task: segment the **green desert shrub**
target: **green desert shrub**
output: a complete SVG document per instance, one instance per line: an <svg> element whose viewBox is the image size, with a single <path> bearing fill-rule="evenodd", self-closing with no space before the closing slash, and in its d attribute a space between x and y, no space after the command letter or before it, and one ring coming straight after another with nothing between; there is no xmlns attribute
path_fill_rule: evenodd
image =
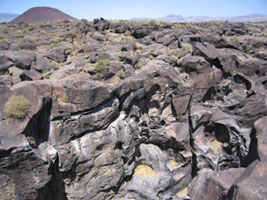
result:
<svg viewBox="0 0 267 200"><path fill-rule="evenodd" d="M57 70L59 69L59 64L55 62L52 62L51 65L52 69Z"/></svg>
<svg viewBox="0 0 267 200"><path fill-rule="evenodd" d="M157 26L161 26L161 22L155 19L150 19L152 20L140 20L136 22L135 22L137 26L147 25L151 24L149 25Z"/></svg>
<svg viewBox="0 0 267 200"><path fill-rule="evenodd" d="M72 38L73 38L77 37L77 33L73 32L71 32L71 34Z"/></svg>
<svg viewBox="0 0 267 200"><path fill-rule="evenodd" d="M104 41L105 40L105 36L102 34L98 32L94 32L92 36L92 38L98 41Z"/></svg>
<svg viewBox="0 0 267 200"><path fill-rule="evenodd" d="M4 106L4 112L5 116L13 118L21 119L25 118L26 115L30 107L30 102L24 96L20 95L14 95L10 97Z"/></svg>
<svg viewBox="0 0 267 200"><path fill-rule="evenodd" d="M155 19L151 19L151 21L150 19L148 23L155 26L161 26L161 24L162 26L161 21Z"/></svg>
<svg viewBox="0 0 267 200"><path fill-rule="evenodd" d="M61 38L57 36L54 36L51 40L51 42L56 43L57 43L61 42Z"/></svg>
<svg viewBox="0 0 267 200"><path fill-rule="evenodd" d="M239 49L240 45L240 41L238 37L233 37L232 39L231 37L231 41L235 44L236 44Z"/></svg>
<svg viewBox="0 0 267 200"><path fill-rule="evenodd" d="M46 79L50 79L50 75L52 75L48 73L44 75L43 78Z"/></svg>
<svg viewBox="0 0 267 200"><path fill-rule="evenodd" d="M192 51L193 49L191 44L187 43L182 43L181 45L181 49L178 54L177 57L180 58L188 54L188 53L192 53Z"/></svg>
<svg viewBox="0 0 267 200"><path fill-rule="evenodd" d="M154 56L153 55L149 55L149 57L147 57L151 60L154 60Z"/></svg>
<svg viewBox="0 0 267 200"><path fill-rule="evenodd" d="M98 60L97 61L97 65L96 63L95 69L98 71L100 71L111 63L110 62L108 59L100 59Z"/></svg>
<svg viewBox="0 0 267 200"><path fill-rule="evenodd" d="M177 56L173 55L171 56L171 60L177 60L179 58Z"/></svg>
<svg viewBox="0 0 267 200"><path fill-rule="evenodd" d="M136 68L139 69L141 69L143 65L142 64L140 61L136 64Z"/></svg>
<svg viewBox="0 0 267 200"><path fill-rule="evenodd" d="M44 74L48 72L50 70L44 69L42 69L41 73Z"/></svg>
<svg viewBox="0 0 267 200"><path fill-rule="evenodd" d="M6 37L5 36L0 34L0 40L6 39Z"/></svg>
<svg viewBox="0 0 267 200"><path fill-rule="evenodd" d="M121 70L117 72L117 76L121 79L124 79L126 77L126 73L122 70Z"/></svg>
<svg viewBox="0 0 267 200"><path fill-rule="evenodd" d="M134 43L134 41L135 41L133 37L131 36L119 35L121 36L112 36L108 38L110 42L121 43L125 44L124 43L130 44L128 43Z"/></svg>

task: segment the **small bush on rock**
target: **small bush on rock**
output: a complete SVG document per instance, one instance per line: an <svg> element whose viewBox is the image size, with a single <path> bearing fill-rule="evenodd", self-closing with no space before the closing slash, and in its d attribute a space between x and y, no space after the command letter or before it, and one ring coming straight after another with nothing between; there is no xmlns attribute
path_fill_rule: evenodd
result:
<svg viewBox="0 0 267 200"><path fill-rule="evenodd" d="M125 72L121 70L117 72L117 76L121 79L124 79L126 76Z"/></svg>
<svg viewBox="0 0 267 200"><path fill-rule="evenodd" d="M142 64L140 61L136 64L136 68L139 69L141 69L143 65Z"/></svg>
<svg viewBox="0 0 267 200"><path fill-rule="evenodd" d="M231 41L235 44L236 44L239 49L240 45L240 41L237 37L233 37L232 39L231 37Z"/></svg>
<svg viewBox="0 0 267 200"><path fill-rule="evenodd" d="M182 43L181 46L182 47L180 52L178 54L178 58L180 58L188 54L188 53L192 53L192 51L193 49L191 44L187 43Z"/></svg>
<svg viewBox="0 0 267 200"><path fill-rule="evenodd" d="M14 95L10 97L4 106L4 112L5 116L13 118L21 119L25 118L26 115L30 107L30 102L24 96L20 95Z"/></svg>
<svg viewBox="0 0 267 200"><path fill-rule="evenodd" d="M61 38L57 37L59 36L54 36L51 40L51 42L56 43L57 43L61 42Z"/></svg>
<svg viewBox="0 0 267 200"><path fill-rule="evenodd" d="M100 34L102 33L95 32L92 36L92 38L98 41L104 41L105 39L104 35Z"/></svg>
<svg viewBox="0 0 267 200"><path fill-rule="evenodd" d="M100 59L98 60L97 61L97 65L96 63L95 69L98 71L100 71L111 63L110 62L108 59Z"/></svg>

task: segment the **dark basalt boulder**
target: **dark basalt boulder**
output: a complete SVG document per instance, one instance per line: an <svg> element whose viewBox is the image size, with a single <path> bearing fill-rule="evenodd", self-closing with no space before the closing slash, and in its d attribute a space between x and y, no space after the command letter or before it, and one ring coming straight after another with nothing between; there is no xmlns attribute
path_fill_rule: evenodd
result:
<svg viewBox="0 0 267 200"><path fill-rule="evenodd" d="M40 72L45 71L49 71L52 67L52 66L49 61L50 60L42 56L37 55L36 58L36 60L32 62L31 68L36 70Z"/></svg>
<svg viewBox="0 0 267 200"><path fill-rule="evenodd" d="M51 175L49 175L49 164L39 156L33 148L37 148L40 143L46 140L48 131L46 118L48 110L51 87L49 83L45 82L24 82L13 86L10 90L6 88L1 88L1 100L0 107L3 111L3 106L12 95L22 95L31 102L27 115L22 119L17 119L9 118L1 112L1 116L0 130L1 136L0 153L1 177L3 181L1 185L0 193L1 199L14 199L18 198L25 199L53 199L53 192L49 186L51 179Z"/></svg>
<svg viewBox="0 0 267 200"><path fill-rule="evenodd" d="M4 42L0 42L0 51L4 51L8 50L10 45L9 44Z"/></svg>
<svg viewBox="0 0 267 200"><path fill-rule="evenodd" d="M126 23L122 22L118 22L120 23L112 23L110 26L111 29L114 29L115 33L121 33L119 34L124 33L127 31L131 30L131 25L129 23L125 22Z"/></svg>
<svg viewBox="0 0 267 200"><path fill-rule="evenodd" d="M188 193L190 198L195 200L208 199L217 199L221 200L226 199L229 191L231 187L239 177L244 171L246 169L242 168L233 168L228 170L220 171L213 171L209 169L202 169L202 170L198 172L198 174L192 181L188 187Z"/></svg>
<svg viewBox="0 0 267 200"><path fill-rule="evenodd" d="M265 161L259 162L260 161L256 161L250 165L244 172L235 182L231 188L229 192L229 198L235 200L242 199L247 200L252 198L253 199L261 200L266 199L267 193L267 181L266 177L267 172L266 165L267 164Z"/></svg>
<svg viewBox="0 0 267 200"><path fill-rule="evenodd" d="M267 141L266 136L267 132L266 127L265 125L267 121L267 117L266 116L257 120L254 124L255 130L256 128L256 133L258 140L258 148L257 150L259 154L259 159L262 161L266 161L267 157L266 144Z"/></svg>
<svg viewBox="0 0 267 200"><path fill-rule="evenodd" d="M5 104L12 95L21 95L25 97L31 103L25 117L21 119L12 118L2 114L2 119L0 124L1 140L1 145L0 149L6 151L11 150L15 148L23 147L29 145L35 146L47 138L47 129L42 130L42 127L47 124L46 118L43 122L38 120L45 116L41 116L50 110L42 110L50 106L49 105L51 96L51 83L44 81L29 82L25 81L24 82L17 84L9 89L5 89L3 102L1 100L1 109L2 111ZM29 142L27 139L27 137L32 138Z"/></svg>
<svg viewBox="0 0 267 200"><path fill-rule="evenodd" d="M7 55L3 54L1 55L0 56L0 72L2 73L8 70L8 68L12 66L13 64L14 66L14 63Z"/></svg>
<svg viewBox="0 0 267 200"><path fill-rule="evenodd" d="M148 23L149 24L143 24L137 27L134 27L132 31L132 36L136 38L137 39L144 38L144 37L149 35L150 34L154 31L159 29L160 28L156 25Z"/></svg>
<svg viewBox="0 0 267 200"><path fill-rule="evenodd" d="M1 178L0 199L43 199L52 200L54 195L53 192L56 192L50 190L49 186L51 179L51 175L49 175L49 169L47 163L41 159L33 152L28 149L21 149L20 151L16 150L12 152L5 156L1 156L0 162L1 168Z"/></svg>
<svg viewBox="0 0 267 200"><path fill-rule="evenodd" d="M19 42L18 47L19 49L28 50L36 50L37 47L33 42L29 41L25 41L20 43Z"/></svg>
<svg viewBox="0 0 267 200"><path fill-rule="evenodd" d="M218 57L218 53L214 45L211 44L206 42L202 43L199 43L199 42L195 44L194 47L193 51L193 55L202 56L208 60L212 61L216 59Z"/></svg>
<svg viewBox="0 0 267 200"><path fill-rule="evenodd" d="M15 56L11 59L13 59L15 63L15 66L24 70L26 69L29 70L33 61L34 61L36 57L35 53L34 53L31 51L19 51L18 53L14 55Z"/></svg>
<svg viewBox="0 0 267 200"><path fill-rule="evenodd" d="M80 24L79 22L77 26L77 27L80 33L85 34L87 34L89 31L91 27L92 29L92 24L89 24L88 20L82 19Z"/></svg>
<svg viewBox="0 0 267 200"><path fill-rule="evenodd" d="M188 55L182 58L183 59L178 60L177 64L181 67L183 71L191 75L192 74L198 74L204 72L209 71L210 67L211 67L209 63L203 57L199 56L194 56Z"/></svg>
<svg viewBox="0 0 267 200"><path fill-rule="evenodd" d="M22 80L22 81L27 80L40 80L42 77L41 73L40 73L37 71L33 69L29 70L25 70L21 76L20 74L20 76Z"/></svg>
<svg viewBox="0 0 267 200"><path fill-rule="evenodd" d="M103 18L99 18L101 19L94 19L94 24L95 30L101 32L110 28L110 25L109 21L108 21Z"/></svg>
<svg viewBox="0 0 267 200"><path fill-rule="evenodd" d="M60 43L62 44L58 45L52 49L48 51L46 56L51 59L59 63L64 62L67 60L68 54L70 54L72 46L72 44L68 43Z"/></svg>

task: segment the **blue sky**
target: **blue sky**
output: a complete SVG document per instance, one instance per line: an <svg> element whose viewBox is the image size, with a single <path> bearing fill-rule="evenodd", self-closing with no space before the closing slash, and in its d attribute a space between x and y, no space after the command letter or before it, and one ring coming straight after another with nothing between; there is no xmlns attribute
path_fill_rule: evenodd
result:
<svg viewBox="0 0 267 200"><path fill-rule="evenodd" d="M131 0L133 1L125 0L49 0L0 0L0 13L4 12L21 14L29 8L37 6L45 6L57 8L70 15L77 18L93 19L99 17L103 17L109 19L128 19L134 17L143 17L156 18L172 14L176 15L179 14L187 17L190 16L208 16L215 17L236 16L252 14L267 14L267 0Z"/></svg>

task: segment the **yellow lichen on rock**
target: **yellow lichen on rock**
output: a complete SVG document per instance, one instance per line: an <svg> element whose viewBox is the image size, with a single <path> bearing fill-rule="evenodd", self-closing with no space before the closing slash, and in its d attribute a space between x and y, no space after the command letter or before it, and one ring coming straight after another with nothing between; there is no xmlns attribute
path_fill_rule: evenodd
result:
<svg viewBox="0 0 267 200"><path fill-rule="evenodd" d="M180 165L179 163L174 160L171 161L172 166L177 167Z"/></svg>
<svg viewBox="0 0 267 200"><path fill-rule="evenodd" d="M183 198L187 196L187 188L186 186L183 190L179 191L176 195L177 196L180 198Z"/></svg>
<svg viewBox="0 0 267 200"><path fill-rule="evenodd" d="M66 103L68 101L68 97L67 93L63 90L59 89L55 89L54 92L54 94L52 95L56 96L57 99L59 103Z"/></svg>
<svg viewBox="0 0 267 200"><path fill-rule="evenodd" d="M223 149L222 148L222 143L216 140L213 140L213 141L209 143L210 148L214 151L217 152L222 153Z"/></svg>
<svg viewBox="0 0 267 200"><path fill-rule="evenodd" d="M137 166L134 171L134 175L136 176L148 178L151 178L156 176L156 174L152 167L148 166L150 165L141 164Z"/></svg>

